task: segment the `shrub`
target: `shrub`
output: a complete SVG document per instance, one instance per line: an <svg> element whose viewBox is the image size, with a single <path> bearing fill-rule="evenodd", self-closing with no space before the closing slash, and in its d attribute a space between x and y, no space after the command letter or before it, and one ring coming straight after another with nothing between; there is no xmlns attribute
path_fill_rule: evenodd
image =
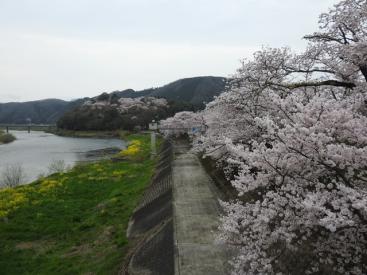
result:
<svg viewBox="0 0 367 275"><path fill-rule="evenodd" d="M66 172L67 168L66 164L64 160L53 160L48 167L48 170L49 174L60 173Z"/></svg>
<svg viewBox="0 0 367 275"><path fill-rule="evenodd" d="M14 187L19 185L24 181L25 177L24 171L22 166L19 164L7 164L2 172L0 185L4 187Z"/></svg>
<svg viewBox="0 0 367 275"><path fill-rule="evenodd" d="M7 144L5 143L9 143L15 140L15 137L11 134L5 133L5 134L1 132L0 133L0 144L2 143Z"/></svg>

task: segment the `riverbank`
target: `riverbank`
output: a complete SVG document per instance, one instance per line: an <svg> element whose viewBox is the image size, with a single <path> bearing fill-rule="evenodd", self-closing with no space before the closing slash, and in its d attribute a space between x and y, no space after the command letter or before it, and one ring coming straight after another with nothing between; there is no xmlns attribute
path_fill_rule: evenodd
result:
<svg viewBox="0 0 367 275"><path fill-rule="evenodd" d="M26 131L12 131L11 133L18 139L14 142L1 146L0 163L0 178L4 168L10 165L21 165L24 173L23 183L29 183L38 179L39 175L47 175L49 166L56 161L64 161L66 166L73 166L81 162L90 161L99 161L98 151L106 151L107 148L115 148L124 149L128 143L125 139L117 138L80 138L62 137L38 131L32 131L29 133ZM99 154L105 157L106 154Z"/></svg>
<svg viewBox="0 0 367 275"><path fill-rule="evenodd" d="M0 189L0 265L0 269L5 274L116 274L129 248L126 232L129 220L154 171L156 160L150 160L150 137L146 135L131 135L126 138L132 145L120 154L124 161L114 162L106 160L95 163L79 165L67 173L55 174L25 186L21 186L14 189Z"/></svg>
<svg viewBox="0 0 367 275"><path fill-rule="evenodd" d="M120 130L110 131L79 131L60 129L57 129L53 130L49 130L45 132L53 134L60 136L67 137L88 138L123 138L128 133L125 131Z"/></svg>
<svg viewBox="0 0 367 275"><path fill-rule="evenodd" d="M16 139L13 134L6 133L2 130L0 128L0 145L2 144L6 144L12 142Z"/></svg>

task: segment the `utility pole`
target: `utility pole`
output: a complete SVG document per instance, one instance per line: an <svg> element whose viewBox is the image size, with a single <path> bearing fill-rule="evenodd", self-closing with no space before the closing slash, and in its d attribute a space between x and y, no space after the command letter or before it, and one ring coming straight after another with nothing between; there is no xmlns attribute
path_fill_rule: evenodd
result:
<svg viewBox="0 0 367 275"><path fill-rule="evenodd" d="M31 118L29 118L25 119L28 121L28 132L29 134L31 130L31 126L32 122Z"/></svg>
<svg viewBox="0 0 367 275"><path fill-rule="evenodd" d="M153 120L149 125L149 129L151 132L151 156L152 160L156 155L157 153L156 144L156 132L158 129L158 123Z"/></svg>

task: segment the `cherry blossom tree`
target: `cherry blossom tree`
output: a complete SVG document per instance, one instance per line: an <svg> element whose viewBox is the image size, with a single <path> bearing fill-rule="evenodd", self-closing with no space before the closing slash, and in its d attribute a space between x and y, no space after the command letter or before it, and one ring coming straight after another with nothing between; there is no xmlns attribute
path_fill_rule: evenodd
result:
<svg viewBox="0 0 367 275"><path fill-rule="evenodd" d="M232 78L226 91L207 106L202 116L207 129L204 135L199 138L196 148L217 159L220 166L226 170L228 178L239 193L238 200L222 204L226 213L222 218L221 240L239 247L239 253L232 262L236 274L367 274L367 84L367 0L343 0L327 13L320 15L320 31L304 37L310 42L304 53L294 53L288 48L265 48L255 53L252 60L244 60L241 67Z"/></svg>
<svg viewBox="0 0 367 275"><path fill-rule="evenodd" d="M357 274L363 274L366 270L362 263L366 256L367 238L367 193L366 189L367 175L367 118L358 111L363 108L365 97L358 95L339 102L318 94L304 106L302 95L296 94L283 99L273 94L274 104L292 111L287 119L283 119L280 123L270 117L256 118L255 123L263 130L262 141L253 140L250 147L227 140L226 147L230 152L229 162L234 162L239 166L239 171L232 183L242 196L247 196L251 198L224 205L228 215L223 217L222 237L225 241L242 247L240 257L235 260L236 271L241 274L262 272L269 274L282 271L288 273ZM286 262L291 252L293 257L299 257L299 266L291 272L295 265ZM310 254L305 253L304 248L313 250Z"/></svg>
<svg viewBox="0 0 367 275"><path fill-rule="evenodd" d="M339 78L347 82L353 82L361 73L367 81L367 6L365 0L345 0L336 5L329 13L325 13L320 16L320 31L304 37L313 42L313 47L310 52L315 52L313 54L328 72L338 75Z"/></svg>
<svg viewBox="0 0 367 275"><path fill-rule="evenodd" d="M239 253L232 262L236 274L367 274L367 84L367 0L343 0L327 13L320 15L320 31L304 37L310 42L304 53L294 53L288 48L265 48L255 53L252 60L245 60L229 83L226 91L209 104L200 116L201 123L205 125L206 131L196 142L196 149L218 160L218 165L226 171L226 175L238 192L238 200L222 204L226 213L222 218L221 240L239 247ZM193 125L193 113L166 120L163 124L172 128Z"/></svg>
<svg viewBox="0 0 367 275"><path fill-rule="evenodd" d="M193 131L201 132L204 128L203 119L201 114L188 111L185 111L176 113L173 117L168 118L165 120L160 121L160 131L166 136L179 136L185 134L194 134Z"/></svg>

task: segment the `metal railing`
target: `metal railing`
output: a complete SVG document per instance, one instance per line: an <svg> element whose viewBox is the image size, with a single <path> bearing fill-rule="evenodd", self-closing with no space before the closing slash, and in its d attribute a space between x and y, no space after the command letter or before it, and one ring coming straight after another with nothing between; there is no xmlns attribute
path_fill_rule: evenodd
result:
<svg viewBox="0 0 367 275"><path fill-rule="evenodd" d="M5 129L8 134L10 130L24 130L28 131L29 134L33 128L34 132L36 130L46 130L57 129L57 126L54 124L0 124L0 129Z"/></svg>

